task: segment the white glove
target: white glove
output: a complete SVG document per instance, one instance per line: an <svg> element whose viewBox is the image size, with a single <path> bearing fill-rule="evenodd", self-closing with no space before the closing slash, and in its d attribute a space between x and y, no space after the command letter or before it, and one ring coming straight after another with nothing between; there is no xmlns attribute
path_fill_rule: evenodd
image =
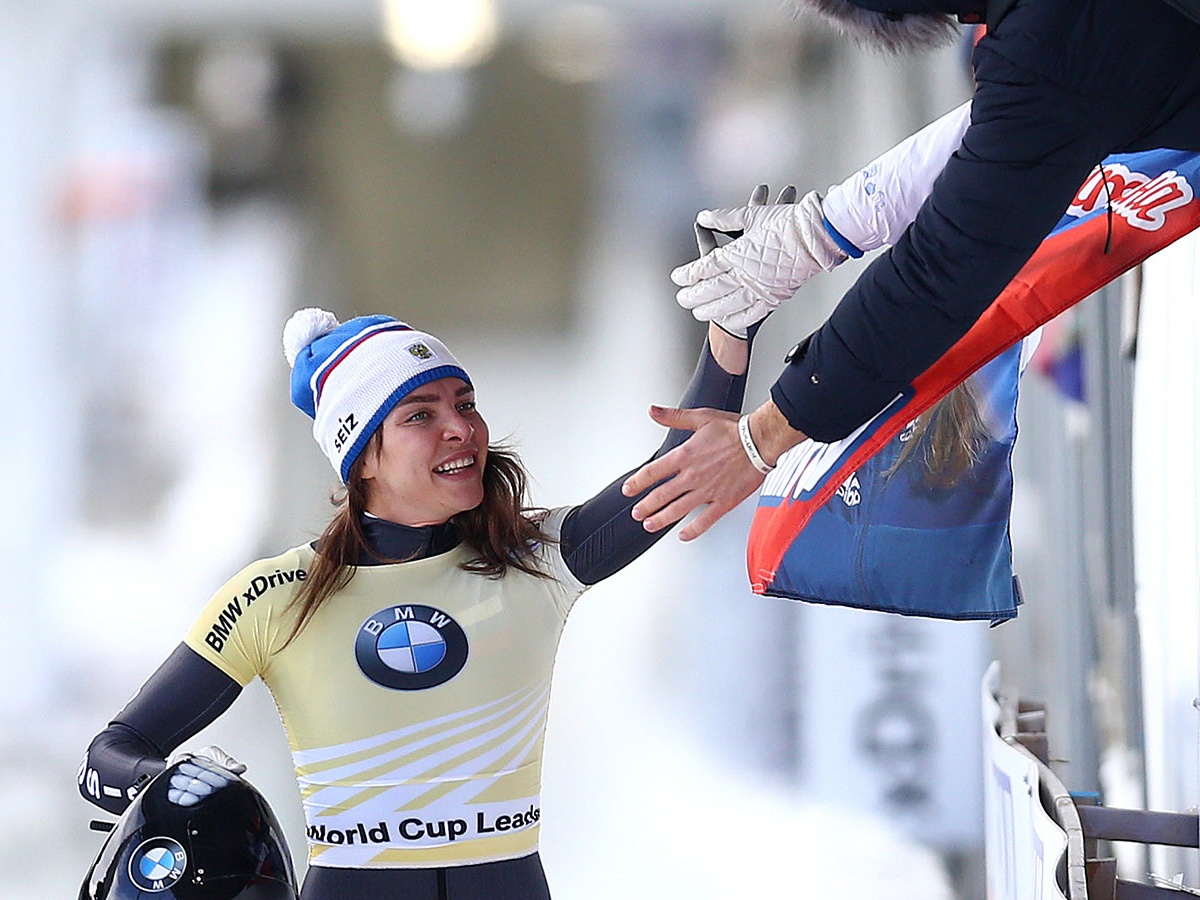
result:
<svg viewBox="0 0 1200 900"><path fill-rule="evenodd" d="M748 337L748 327L765 316L757 318L747 318L741 310L729 316L714 317L712 321L726 332L737 338L744 340ZM698 219L693 225L701 258L718 248L717 231L702 224ZM759 184L750 195L747 206L762 207L768 203L769 187L765 184ZM776 204L789 204L794 203L796 196L795 186L789 185L780 192ZM720 231L731 238L741 237L742 231Z"/></svg>
<svg viewBox="0 0 1200 900"><path fill-rule="evenodd" d="M747 207L700 211L695 222L698 236L704 231L740 235L724 246L712 250L698 260L675 269L670 276L679 287L677 301L700 321L713 321L734 334L763 319L797 291L816 271L830 271L847 258L825 229L820 195L811 191L797 203L755 204L758 190Z"/></svg>
<svg viewBox="0 0 1200 900"><path fill-rule="evenodd" d="M701 224L698 218L694 225L699 253L703 256L715 250L719 245L716 237L717 231ZM752 192L747 202L747 206L763 206L767 204L769 195L769 187L765 184L758 184ZM796 188L789 184L780 193L776 203L782 204L795 202L796 194ZM720 232L734 238L742 236L741 230L734 232Z"/></svg>
<svg viewBox="0 0 1200 900"><path fill-rule="evenodd" d="M172 774L168 797L171 802L181 806L191 806L232 782L234 777L246 772L246 765L233 757L216 745L210 745L195 751L176 751L167 761L168 767L181 762L176 773Z"/></svg>

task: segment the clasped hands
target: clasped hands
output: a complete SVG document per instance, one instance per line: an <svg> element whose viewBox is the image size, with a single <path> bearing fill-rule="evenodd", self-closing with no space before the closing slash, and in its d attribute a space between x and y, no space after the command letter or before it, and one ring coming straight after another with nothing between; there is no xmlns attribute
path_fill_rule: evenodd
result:
<svg viewBox="0 0 1200 900"><path fill-rule="evenodd" d="M700 259L672 271L672 279L680 288L677 301L702 321L710 321L736 337L746 338L747 329L770 314L817 271L831 269L847 257L825 234L819 196L810 192L797 205L793 186L785 188L774 205L767 204L768 186L758 185L745 208L703 211L697 216L696 230ZM684 443L640 468L623 483L623 494L632 497L647 491L635 504L630 513L649 532L664 530L700 508L700 513L679 532L681 541L697 538L762 485L765 475L753 464L738 434L738 414L709 408L687 409L651 406L650 417L660 425L694 432ZM806 438L792 427L770 399L749 416L749 434L763 460L772 467L782 452ZM716 232L734 238L722 248L717 245Z"/></svg>
<svg viewBox="0 0 1200 900"><path fill-rule="evenodd" d="M738 414L710 408L685 409L650 406L650 416L654 421L669 428L689 430L694 433L681 444L662 456L644 465L624 482L622 489L626 497L648 492L632 507L631 514L647 531L654 532L667 528L703 506L703 510L680 531L680 540L690 541L703 534L722 517L761 487L765 477L750 461L738 435ZM805 436L791 427L773 402L768 401L750 415L750 426L754 441L766 462L772 465L787 448L804 440Z"/></svg>
<svg viewBox="0 0 1200 900"><path fill-rule="evenodd" d="M695 226L701 257L672 271L671 280L680 288L676 295L678 303L701 321L712 321L733 335L745 338L748 327L770 315L817 272L831 270L848 258L827 229L820 195L813 191L795 202L796 190L791 186L785 187L774 204L767 204L768 186L758 185L744 208L702 210L697 216ZM718 247L716 234L731 236L729 243Z"/></svg>

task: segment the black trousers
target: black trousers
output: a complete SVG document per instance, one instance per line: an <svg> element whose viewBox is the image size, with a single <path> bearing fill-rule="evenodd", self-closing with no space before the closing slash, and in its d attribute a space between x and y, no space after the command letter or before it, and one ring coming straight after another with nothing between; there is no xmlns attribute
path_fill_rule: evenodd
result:
<svg viewBox="0 0 1200 900"><path fill-rule="evenodd" d="M301 894L301 900L550 900L549 889L538 853L521 858L483 864L432 869L351 869L309 866Z"/></svg>

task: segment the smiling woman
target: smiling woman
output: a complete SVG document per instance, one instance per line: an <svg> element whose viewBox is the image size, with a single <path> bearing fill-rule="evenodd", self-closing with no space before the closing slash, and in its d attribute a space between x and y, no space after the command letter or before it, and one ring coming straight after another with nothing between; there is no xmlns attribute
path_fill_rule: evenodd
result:
<svg viewBox="0 0 1200 900"><path fill-rule="evenodd" d="M376 516L410 526L432 525L478 506L484 497L483 476L487 455L488 429L475 404L473 387L458 377L444 377L416 390L399 402L372 437L363 461L362 477L367 483L367 510Z"/></svg>
<svg viewBox="0 0 1200 900"><path fill-rule="evenodd" d="M438 338L383 315L341 322L324 310L300 310L283 329L293 403L313 419L313 434L344 486L336 513L319 539L249 565L217 591L183 642L91 745L80 771L80 791L91 802L119 814L165 766L164 757L220 716L249 682L259 676L271 690L287 733L308 825L309 865L301 897L312 900L396 897L424 900L534 900L550 896L538 853L542 748L555 652L569 610L586 588L626 566L666 532L650 532L630 514L637 498L623 495L624 474L583 504L547 509L526 506L526 473L513 451L491 444L469 373ZM680 404L701 422L734 420L744 394L749 342L711 326L694 376ZM221 766L239 765L217 748L199 751ZM686 432L671 431L655 457L681 443Z"/></svg>

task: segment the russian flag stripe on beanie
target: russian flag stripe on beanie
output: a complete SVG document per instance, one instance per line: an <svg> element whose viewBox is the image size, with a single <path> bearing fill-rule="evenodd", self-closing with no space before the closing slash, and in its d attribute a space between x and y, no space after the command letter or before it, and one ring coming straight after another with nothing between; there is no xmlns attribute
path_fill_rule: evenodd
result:
<svg viewBox="0 0 1200 900"><path fill-rule="evenodd" d="M412 331L411 327L404 323L394 321L381 323L366 328L356 335L349 338L317 368L312 377L311 388L314 399L314 405L319 405L321 392L326 379L342 360L361 343L373 335L385 330Z"/></svg>
<svg viewBox="0 0 1200 900"><path fill-rule="evenodd" d="M296 312L284 327L283 341L285 356L292 367L291 396L294 405L314 419L313 435L343 483L373 433L401 399L417 387L440 378L457 377L470 385L471 379L447 347L433 335L413 329L405 323L387 316L364 316L340 324L331 312L310 307Z"/></svg>

